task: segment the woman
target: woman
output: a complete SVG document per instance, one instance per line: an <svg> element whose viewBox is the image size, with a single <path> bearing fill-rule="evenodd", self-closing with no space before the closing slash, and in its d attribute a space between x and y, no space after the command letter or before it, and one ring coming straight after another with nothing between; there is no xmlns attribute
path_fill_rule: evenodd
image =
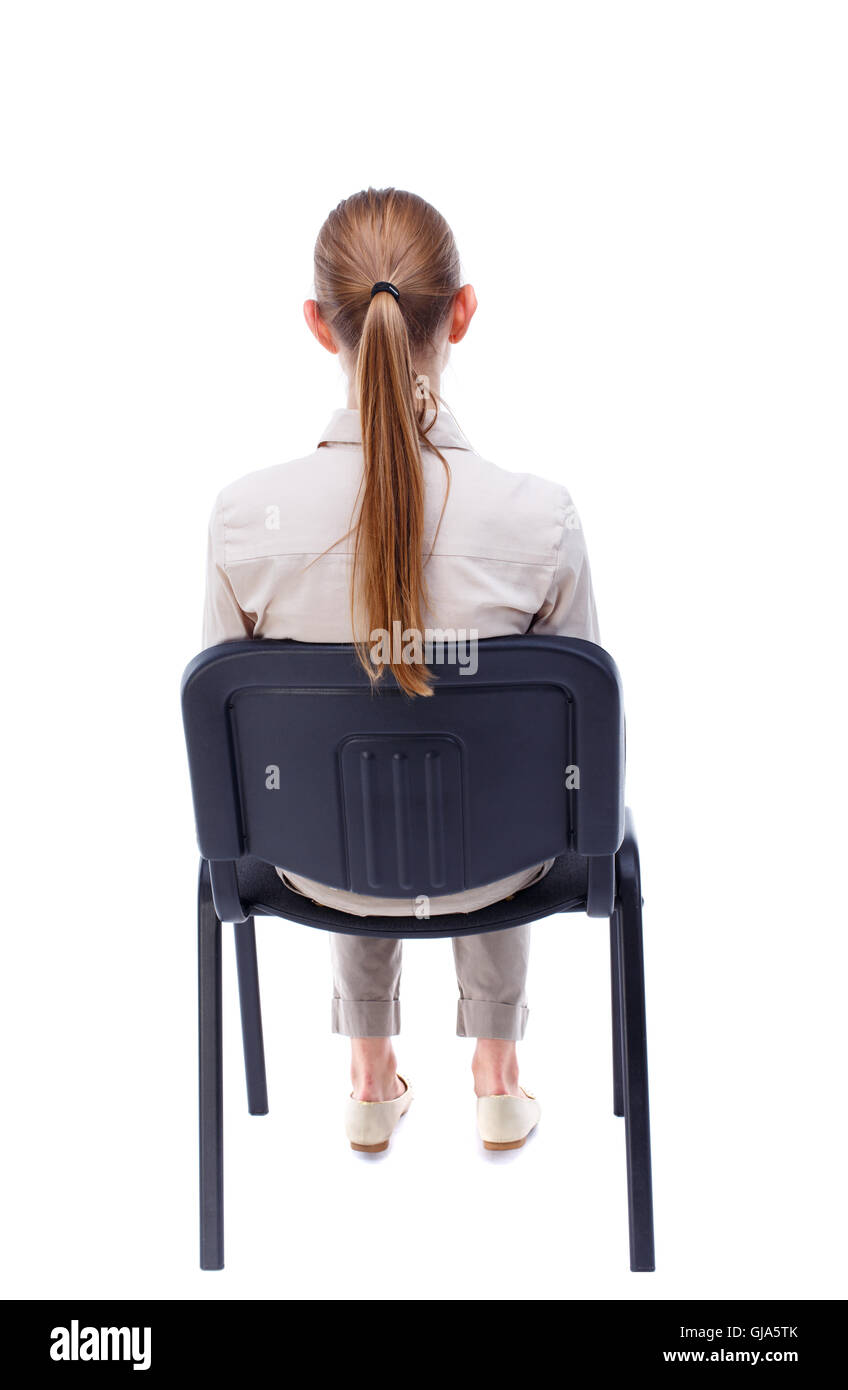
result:
<svg viewBox="0 0 848 1390"><path fill-rule="evenodd" d="M528 473L507 472L479 457L439 399L440 380L452 344L463 340L477 307L473 288L463 282L451 228L432 206L409 192L367 189L338 204L319 233L315 249L315 297L303 306L310 331L326 350L339 356L349 383L347 407L334 412L311 455L243 477L218 495L210 526L204 645L245 637L355 643L372 681L394 679L411 699L432 694L428 669L375 639L375 634L449 628L472 630L481 638L532 631L598 640L596 613L584 540L571 499L563 487ZM540 1116L537 1101L520 1086L516 1044L524 1035L528 1013L525 993L530 927L453 939L459 994L457 1033L478 1039L472 1064L480 1132L486 1147L520 1147ZM333 1031L351 1036L353 1089L346 1108L346 1132L354 1149L383 1150L413 1094L397 1070L392 1038L399 1032L400 941L330 934L334 978ZM416 900L368 898L305 879L279 868L288 887L349 914L415 914ZM475 891L430 898L429 914L473 910L521 891L548 871L550 861Z"/></svg>

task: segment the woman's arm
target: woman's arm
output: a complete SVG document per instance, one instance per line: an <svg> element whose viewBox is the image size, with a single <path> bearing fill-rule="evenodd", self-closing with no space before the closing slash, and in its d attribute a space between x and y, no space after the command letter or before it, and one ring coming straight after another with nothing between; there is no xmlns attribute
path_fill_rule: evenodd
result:
<svg viewBox="0 0 848 1390"><path fill-rule="evenodd" d="M584 535L576 509L568 494L564 493L564 514L553 579L544 602L534 617L529 629L533 633L578 637L600 644L600 635L588 556Z"/></svg>
<svg viewBox="0 0 848 1390"><path fill-rule="evenodd" d="M254 620L240 608L226 570L223 527L219 497L216 501L210 520L208 540L206 590L203 625L203 649L226 641L253 637Z"/></svg>

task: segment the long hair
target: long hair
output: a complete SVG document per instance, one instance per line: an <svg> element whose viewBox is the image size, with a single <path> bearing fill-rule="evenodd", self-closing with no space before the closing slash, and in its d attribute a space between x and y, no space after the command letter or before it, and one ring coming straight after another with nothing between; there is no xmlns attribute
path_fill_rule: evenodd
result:
<svg viewBox="0 0 848 1390"><path fill-rule="evenodd" d="M397 660L392 640L390 659L382 663L367 647L375 631L414 633L423 642L422 625L427 602L423 555L425 494L421 450L438 414L437 396L417 383L416 360L433 347L461 284L459 257L452 232L443 217L423 199L406 191L369 188L342 201L329 215L319 233L315 249L315 287L319 311L338 342L355 354L355 381L360 416L364 468L351 529L354 535L351 592L351 624L358 657L375 685L388 665L399 687L409 695L431 695L432 676L423 662ZM387 291L370 296L376 281L388 281L398 289L399 300ZM446 502L450 479L449 465L437 449L446 473ZM429 408L435 413L424 428Z"/></svg>

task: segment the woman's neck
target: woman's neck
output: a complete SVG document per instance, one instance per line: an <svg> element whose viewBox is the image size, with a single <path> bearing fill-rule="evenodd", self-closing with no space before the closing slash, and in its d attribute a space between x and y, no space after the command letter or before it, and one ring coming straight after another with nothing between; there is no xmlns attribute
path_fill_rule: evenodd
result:
<svg viewBox="0 0 848 1390"><path fill-rule="evenodd" d="M440 394L440 375L437 367L433 366L429 372L426 365L419 371L419 377L426 378L421 383L421 388L436 395ZM354 379L352 375L348 380L348 392L346 409L358 410L359 406Z"/></svg>

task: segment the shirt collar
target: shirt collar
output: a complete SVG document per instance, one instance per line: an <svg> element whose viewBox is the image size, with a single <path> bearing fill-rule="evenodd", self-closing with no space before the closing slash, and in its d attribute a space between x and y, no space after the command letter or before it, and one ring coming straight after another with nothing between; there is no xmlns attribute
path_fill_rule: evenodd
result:
<svg viewBox="0 0 848 1390"><path fill-rule="evenodd" d="M361 436L359 411L354 409L338 409L333 413L327 426L321 435L319 443L361 443ZM462 432L454 417L442 406L438 411L436 422L428 434L429 441L437 448L454 448L473 451L471 445ZM423 424L426 429L436 412L431 408L425 412Z"/></svg>

